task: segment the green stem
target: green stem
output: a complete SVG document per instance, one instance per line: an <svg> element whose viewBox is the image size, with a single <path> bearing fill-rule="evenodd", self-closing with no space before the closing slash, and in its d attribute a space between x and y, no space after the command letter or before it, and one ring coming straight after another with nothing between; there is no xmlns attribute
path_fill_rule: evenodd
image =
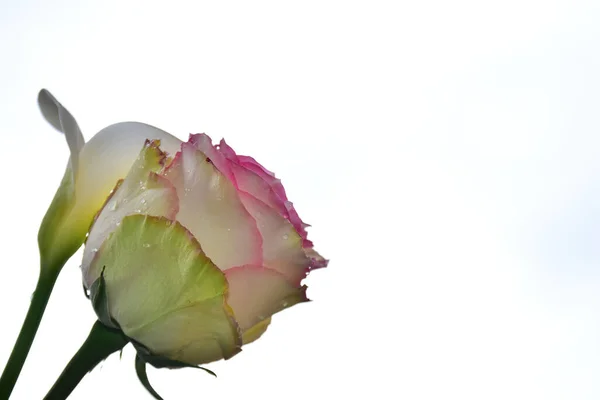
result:
<svg viewBox="0 0 600 400"><path fill-rule="evenodd" d="M25 320L11 354L0 379L0 399L8 399L14 387L30 349L58 275L59 270L42 268L38 280Z"/></svg>
<svg viewBox="0 0 600 400"><path fill-rule="evenodd" d="M127 338L120 331L107 327L97 320L91 329L89 336L65 368L62 373L44 399L47 400L63 400L67 398L87 373L91 371L96 365L113 353L123 348L128 342Z"/></svg>

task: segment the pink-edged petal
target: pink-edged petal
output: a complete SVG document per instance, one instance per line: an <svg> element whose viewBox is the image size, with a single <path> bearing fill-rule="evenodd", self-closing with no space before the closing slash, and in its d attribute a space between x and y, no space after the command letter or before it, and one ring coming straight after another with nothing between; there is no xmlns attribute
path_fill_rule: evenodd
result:
<svg viewBox="0 0 600 400"><path fill-rule="evenodd" d="M293 285L281 274L276 271L267 268L256 266L241 266L224 271L229 287L227 302L233 310L235 318L242 332L247 331L276 313L298 303L308 301L306 294L306 286L298 287Z"/></svg>
<svg viewBox="0 0 600 400"><path fill-rule="evenodd" d="M164 217L174 220L178 210L178 198L174 186L165 178L155 173L161 171L166 155L159 148L159 141L147 141L125 179L119 183L97 216L87 238L82 265L84 284L89 288L97 276L93 276L88 273L88 268L98 249L104 241L120 224L124 217L134 214L141 214L159 217Z"/></svg>
<svg viewBox="0 0 600 400"><path fill-rule="evenodd" d="M164 172L164 176L172 182L176 189L180 200L180 209L176 219L193 233L200 243L205 254L222 270L238 265L251 264L262 264L262 240L254 218L250 215L242 203L234 186L215 166L210 158L190 143L184 143L175 158Z"/></svg>
<svg viewBox="0 0 600 400"><path fill-rule="evenodd" d="M282 216L289 219L289 214L285 205L276 194L268 183L258 176L258 175L234 162L229 165L233 173L237 183L238 189L251 195L278 211Z"/></svg>
<svg viewBox="0 0 600 400"><path fill-rule="evenodd" d="M252 157L244 156L238 156L232 148L222 139L219 144L219 150L227 159L230 163L230 168L240 191L244 191L252 195L276 210L290 221L298 233L303 238L303 247L312 247L312 243L307 238L307 233L305 229L308 225L301 220L292 203L288 199L284 188L280 180L276 178L274 174L265 168Z"/></svg>
<svg viewBox="0 0 600 400"><path fill-rule="evenodd" d="M244 206L248 211L256 220L258 228L263 239L263 265L268 268L278 271L283 275L292 283L298 285L306 275L310 268L310 259L307 257L302 245L302 239L288 220L283 217L275 210L256 198L246 193L240 192L240 198Z"/></svg>
<svg viewBox="0 0 600 400"><path fill-rule="evenodd" d="M309 270L311 270L328 267L327 266L329 261L323 257L312 248L304 248L304 251L306 255L309 259L310 261Z"/></svg>
<svg viewBox="0 0 600 400"><path fill-rule="evenodd" d="M230 169L229 164L225 156L213 146L212 141L208 135L204 134L191 134L188 142L193 145L210 159L212 163L217 169L221 173L230 180L234 186L236 186L236 182L231 170Z"/></svg>

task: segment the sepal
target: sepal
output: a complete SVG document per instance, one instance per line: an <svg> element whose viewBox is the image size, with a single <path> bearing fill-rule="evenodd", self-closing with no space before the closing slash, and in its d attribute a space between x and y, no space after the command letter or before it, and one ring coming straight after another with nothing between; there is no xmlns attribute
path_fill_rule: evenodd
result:
<svg viewBox="0 0 600 400"><path fill-rule="evenodd" d="M90 296L93 307L100 322L109 328L121 330L118 324L110 315L109 310L108 299L106 293L106 286L104 276L104 271L105 267L103 267L100 277L94 281L90 290Z"/></svg>
<svg viewBox="0 0 600 400"><path fill-rule="evenodd" d="M156 368L166 368L170 369L189 368L194 368L203 370L216 377L217 375L212 371L206 368L191 364L186 363L179 361L170 359L166 357L150 353L152 352L142 344L130 338L129 339L131 343L137 351L137 356L141 358L145 362L151 365Z"/></svg>
<svg viewBox="0 0 600 400"><path fill-rule="evenodd" d="M146 390L157 400L164 400L155 390L150 383L146 371L146 365L149 364L156 368L164 368L175 369L188 367L201 369L216 377L216 374L212 371L206 368L194 365L187 364L179 361L167 359L168 358L152 354L146 347L132 339L129 339L130 341L137 351L135 362L135 369L139 380Z"/></svg>
<svg viewBox="0 0 600 400"><path fill-rule="evenodd" d="M146 389L155 399L160 400L164 400L154 389L150 383L147 375L146 368L146 362L140 357L138 352L135 359L135 368L138 378L142 384Z"/></svg>

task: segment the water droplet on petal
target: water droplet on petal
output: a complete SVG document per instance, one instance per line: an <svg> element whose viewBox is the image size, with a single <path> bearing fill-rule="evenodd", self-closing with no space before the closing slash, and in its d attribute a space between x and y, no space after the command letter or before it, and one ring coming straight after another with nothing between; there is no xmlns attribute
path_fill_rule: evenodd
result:
<svg viewBox="0 0 600 400"><path fill-rule="evenodd" d="M117 206L117 202L115 200L113 203L112 201L109 207L110 210L112 211L116 210Z"/></svg>
<svg viewBox="0 0 600 400"><path fill-rule="evenodd" d="M285 234L282 236L284 240L287 240L289 237L289 235L287 234Z"/></svg>

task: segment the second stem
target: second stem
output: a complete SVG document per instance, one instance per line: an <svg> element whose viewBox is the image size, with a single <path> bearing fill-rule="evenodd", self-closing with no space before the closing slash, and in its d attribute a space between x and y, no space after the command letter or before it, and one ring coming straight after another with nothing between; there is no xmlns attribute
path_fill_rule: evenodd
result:
<svg viewBox="0 0 600 400"><path fill-rule="evenodd" d="M53 270L42 268L39 275L37 285L32 297L30 305L24 322L16 342L0 379L0 399L8 399L15 385L31 347L39 326L51 293L59 273Z"/></svg>

